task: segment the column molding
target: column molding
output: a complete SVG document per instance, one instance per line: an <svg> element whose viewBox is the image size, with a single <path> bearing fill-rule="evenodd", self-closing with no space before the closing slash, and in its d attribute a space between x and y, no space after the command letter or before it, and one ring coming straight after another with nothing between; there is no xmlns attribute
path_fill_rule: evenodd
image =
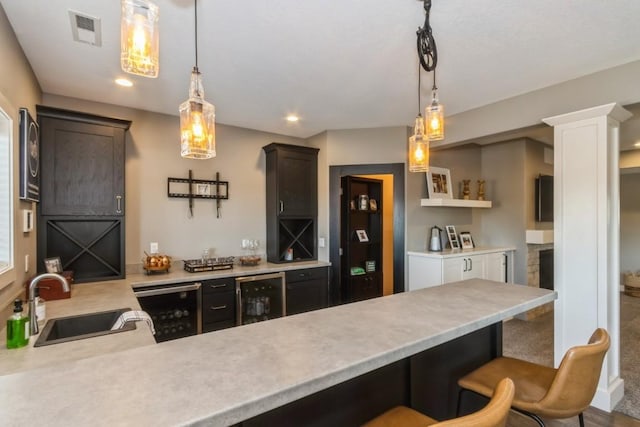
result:
<svg viewBox="0 0 640 427"><path fill-rule="evenodd" d="M619 322L619 235L620 231L619 208L619 124L632 114L616 103L611 103L543 119L544 122L554 127L554 283L559 296L554 309L554 357L556 367L569 347L586 343L595 328L605 328L611 337L611 346L604 362L597 390L591 405L610 412L624 395L623 381L620 376Z"/></svg>

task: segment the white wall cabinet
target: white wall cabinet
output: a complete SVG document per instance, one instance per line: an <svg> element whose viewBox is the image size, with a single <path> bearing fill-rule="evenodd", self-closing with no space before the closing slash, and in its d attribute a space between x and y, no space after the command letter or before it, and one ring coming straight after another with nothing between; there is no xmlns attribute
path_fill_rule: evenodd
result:
<svg viewBox="0 0 640 427"><path fill-rule="evenodd" d="M507 254L515 250L512 248L477 248L470 250L449 250L441 252L408 252L408 267L409 271L408 290L413 290L440 285L446 283L475 278L479 278L504 282L507 281L507 272L512 278L513 266L508 270L507 265Z"/></svg>

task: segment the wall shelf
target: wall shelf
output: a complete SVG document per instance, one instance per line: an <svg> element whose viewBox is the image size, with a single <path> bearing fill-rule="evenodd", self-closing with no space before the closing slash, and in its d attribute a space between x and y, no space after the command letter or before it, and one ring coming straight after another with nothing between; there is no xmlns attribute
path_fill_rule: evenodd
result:
<svg viewBox="0 0 640 427"><path fill-rule="evenodd" d="M421 206L426 207L460 207L483 208L492 208L492 202L488 201L456 199L428 199L422 198L420 204Z"/></svg>

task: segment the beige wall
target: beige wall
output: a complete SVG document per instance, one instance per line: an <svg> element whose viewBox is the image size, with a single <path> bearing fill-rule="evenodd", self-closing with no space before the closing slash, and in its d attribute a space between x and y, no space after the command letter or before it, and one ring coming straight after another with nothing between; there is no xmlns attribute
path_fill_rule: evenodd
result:
<svg viewBox="0 0 640 427"><path fill-rule="evenodd" d="M16 275L16 281L0 291L0 310L12 301L21 291L26 280L33 275L36 269L36 231L29 233L23 233L20 211L24 209L37 209L37 204L18 200L19 190L19 121L18 108L27 107L31 114L35 118L35 105L40 102L41 94L39 85L20 47L2 8L0 7L0 79L0 97L4 98L3 104L8 105L6 113L11 116L13 123L13 142L14 212L15 265ZM25 272L25 255L29 255L30 260L28 272ZM2 319L6 318L3 313Z"/></svg>
<svg viewBox="0 0 640 427"><path fill-rule="evenodd" d="M411 192L407 191L407 246L408 250L422 251L427 249L427 245L430 227L436 225L444 229L444 225L454 225L457 232L464 231L470 231L475 240L476 245L486 245L480 237L481 225L481 217L478 209L441 207L420 207L420 199L427 197L427 190L425 173L410 173L408 177ZM481 177L481 170L480 147L473 145L437 151L431 153L430 165L450 169L454 198L460 198L462 179L476 180ZM486 197L490 200L492 196L489 186ZM476 187L472 186L472 197L476 196Z"/></svg>
<svg viewBox="0 0 640 427"><path fill-rule="evenodd" d="M635 272L640 270L640 196L637 191L640 187L640 173L632 173L630 174L622 174L620 181L620 230L621 234L620 241L620 272L630 271Z"/></svg>
<svg viewBox="0 0 640 427"><path fill-rule="evenodd" d="M534 180L540 173L553 175L553 165L544 164L544 144L528 139L516 140L482 147L482 174L492 195L493 207L487 210L482 210L482 241L491 246L512 246L516 248L514 256L514 279L516 283L527 284L527 248L525 230L536 228L550 228L551 223L535 223L534 212Z"/></svg>
<svg viewBox="0 0 640 427"><path fill-rule="evenodd" d="M615 102L625 105L640 102L640 87L637 83L637 77L640 73L640 60L630 63L514 97L489 105L447 117L446 138L440 145L452 144L484 136L541 124L543 118L571 112L603 104Z"/></svg>
<svg viewBox="0 0 640 427"><path fill-rule="evenodd" d="M242 255L241 238L259 239L263 250L266 237L265 186L265 161L262 147L272 142L305 145L305 140L218 124L216 128L217 157L206 161L182 159L179 153L178 135L179 121L177 117L45 94L42 101L45 105L131 120L132 124L126 140L126 264L139 264L144 250L148 251L150 241L158 242L160 251L179 259L199 258L204 249L210 249L212 256ZM187 177L190 168L193 172L193 177L201 179L213 179L218 171L222 180L229 181L229 200L221 201L221 218L216 218L215 202L210 200L194 200L193 218L189 217L187 199L167 198L167 177Z"/></svg>

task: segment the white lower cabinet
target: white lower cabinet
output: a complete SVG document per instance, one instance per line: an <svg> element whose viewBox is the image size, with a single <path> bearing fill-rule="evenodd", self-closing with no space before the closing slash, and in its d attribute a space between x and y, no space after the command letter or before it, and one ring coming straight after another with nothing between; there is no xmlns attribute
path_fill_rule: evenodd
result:
<svg viewBox="0 0 640 427"><path fill-rule="evenodd" d="M452 251L439 253L427 252L408 252L408 267L409 273L408 290L415 290L467 279L478 278L506 282L506 253L513 248L501 248L499 249L482 249L477 251L453 252Z"/></svg>

